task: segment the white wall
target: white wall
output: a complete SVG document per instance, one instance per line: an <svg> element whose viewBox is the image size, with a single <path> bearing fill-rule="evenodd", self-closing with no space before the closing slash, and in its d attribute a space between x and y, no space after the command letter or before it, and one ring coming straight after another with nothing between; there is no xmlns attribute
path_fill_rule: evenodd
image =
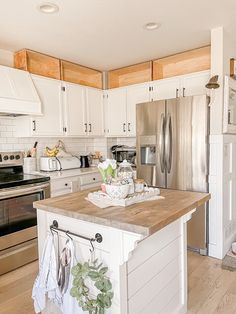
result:
<svg viewBox="0 0 236 314"><path fill-rule="evenodd" d="M6 50L0 49L0 65L3 65L13 67L13 59L14 55L13 52Z"/></svg>
<svg viewBox="0 0 236 314"><path fill-rule="evenodd" d="M234 34L230 34L221 27L212 30L211 35L211 72L212 76L217 74L219 77L220 88L216 90L212 93L211 111L210 144L210 168L209 175L210 191L212 198L210 202L209 215L209 255L218 258L223 258L229 249L232 241L236 239L236 202L235 198L236 190L236 169L235 165L236 157L236 135L225 135L222 133L223 127L223 104L224 76L230 74L230 58L236 58L236 43L234 39Z"/></svg>

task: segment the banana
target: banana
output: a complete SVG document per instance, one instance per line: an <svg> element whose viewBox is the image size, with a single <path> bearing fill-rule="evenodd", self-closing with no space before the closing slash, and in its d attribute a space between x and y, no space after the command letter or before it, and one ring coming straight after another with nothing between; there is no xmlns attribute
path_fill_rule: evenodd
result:
<svg viewBox="0 0 236 314"><path fill-rule="evenodd" d="M46 155L49 157L56 157L56 155L57 155L59 151L57 147L55 147L52 149L51 149L48 147L46 147Z"/></svg>

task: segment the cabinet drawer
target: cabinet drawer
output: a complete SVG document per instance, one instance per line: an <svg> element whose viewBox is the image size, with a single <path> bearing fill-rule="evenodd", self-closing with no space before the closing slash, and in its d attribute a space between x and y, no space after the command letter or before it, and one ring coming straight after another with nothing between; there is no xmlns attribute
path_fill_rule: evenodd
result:
<svg viewBox="0 0 236 314"><path fill-rule="evenodd" d="M69 178L53 180L51 182L51 189L52 193L57 192L63 190L65 190L65 193L75 192L79 190L79 182L78 177L74 177L76 178Z"/></svg>
<svg viewBox="0 0 236 314"><path fill-rule="evenodd" d="M102 178L100 173L91 173L93 174L88 174L80 176L80 184L81 188L83 186L92 184L102 182Z"/></svg>

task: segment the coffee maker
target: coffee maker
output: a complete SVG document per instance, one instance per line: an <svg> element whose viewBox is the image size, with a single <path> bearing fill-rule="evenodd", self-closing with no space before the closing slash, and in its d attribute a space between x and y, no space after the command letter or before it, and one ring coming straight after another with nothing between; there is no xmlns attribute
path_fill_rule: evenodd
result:
<svg viewBox="0 0 236 314"><path fill-rule="evenodd" d="M111 147L112 157L112 158L116 160L118 164L122 162L124 161L122 160L126 160L133 166L137 165L136 164L136 147L131 147L124 145L115 145Z"/></svg>

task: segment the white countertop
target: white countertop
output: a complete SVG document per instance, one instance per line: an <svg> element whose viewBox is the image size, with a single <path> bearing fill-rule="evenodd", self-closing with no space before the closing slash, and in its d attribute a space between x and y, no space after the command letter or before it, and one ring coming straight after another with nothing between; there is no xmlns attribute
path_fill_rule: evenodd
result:
<svg viewBox="0 0 236 314"><path fill-rule="evenodd" d="M98 167L91 167L87 168L82 168L66 170L49 172L41 171L37 171L30 173L44 176L49 176L51 180L55 180L68 177L85 175L88 174L93 173L97 173L99 172L97 168Z"/></svg>

